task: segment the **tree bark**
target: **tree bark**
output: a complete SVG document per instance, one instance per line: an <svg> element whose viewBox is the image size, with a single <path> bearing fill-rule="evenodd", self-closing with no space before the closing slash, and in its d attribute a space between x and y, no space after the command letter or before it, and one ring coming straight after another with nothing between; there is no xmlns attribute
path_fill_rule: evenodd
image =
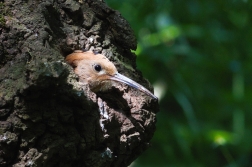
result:
<svg viewBox="0 0 252 167"><path fill-rule="evenodd" d="M89 88L78 83L78 78L73 72L72 68L64 62L65 56L77 49L84 49L93 50L103 54L115 64L119 72L131 78L149 89L151 87L136 68L136 56L129 50L136 49L136 39L128 23L118 12L111 9L103 2L99 0L43 0L39 1L23 0L6 0L0 2L0 167L5 167L9 166L18 167L30 166L43 167L86 167L127 166L134 160L149 146L149 142L154 134L156 118L155 114L158 110L158 103L142 93L123 84L114 84L108 91L95 94Z"/></svg>

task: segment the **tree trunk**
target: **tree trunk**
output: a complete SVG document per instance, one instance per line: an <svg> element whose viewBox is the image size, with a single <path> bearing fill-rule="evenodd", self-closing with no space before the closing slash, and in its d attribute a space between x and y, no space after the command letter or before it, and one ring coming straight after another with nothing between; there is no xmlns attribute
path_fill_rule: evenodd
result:
<svg viewBox="0 0 252 167"><path fill-rule="evenodd" d="M103 54L115 64L119 72L131 78L146 87L150 87L147 81L143 79L141 73L136 70L136 57L129 49L136 49L136 40L129 25L118 12L111 9L103 2L99 0L43 0L39 1L25 0L0 0L0 7L0 167L5 167L9 166L18 167L30 166L45 167L85 167L127 166L134 160L147 148L155 130L156 114L158 107L158 103L142 93L123 84L117 84L107 91L96 94L90 91L88 87L83 86L78 83L78 77L73 73L73 69L63 61L65 56L77 49L84 49L93 50Z"/></svg>

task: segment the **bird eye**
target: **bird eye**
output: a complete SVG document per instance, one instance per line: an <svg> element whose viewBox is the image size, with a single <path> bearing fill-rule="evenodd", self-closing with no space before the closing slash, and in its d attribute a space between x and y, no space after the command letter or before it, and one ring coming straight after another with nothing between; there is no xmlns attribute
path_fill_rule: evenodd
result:
<svg viewBox="0 0 252 167"><path fill-rule="evenodd" d="M94 68L97 72L100 72L102 69L100 65L95 65Z"/></svg>

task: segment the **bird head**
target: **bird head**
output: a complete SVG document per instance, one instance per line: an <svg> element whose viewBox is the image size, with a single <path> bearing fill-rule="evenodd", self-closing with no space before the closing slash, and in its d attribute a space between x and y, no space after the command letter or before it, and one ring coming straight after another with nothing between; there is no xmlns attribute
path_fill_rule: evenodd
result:
<svg viewBox="0 0 252 167"><path fill-rule="evenodd" d="M111 80L119 82L124 83L145 93L155 99L157 99L157 97L144 87L127 77L119 73L118 72L114 64L107 59L104 55L100 54L95 54L91 51L84 52L80 50L76 50L71 54L66 57L65 61L69 64L74 68L74 71L79 77L80 82L86 83L90 85L91 90L104 89L103 87L106 87L108 81Z"/></svg>

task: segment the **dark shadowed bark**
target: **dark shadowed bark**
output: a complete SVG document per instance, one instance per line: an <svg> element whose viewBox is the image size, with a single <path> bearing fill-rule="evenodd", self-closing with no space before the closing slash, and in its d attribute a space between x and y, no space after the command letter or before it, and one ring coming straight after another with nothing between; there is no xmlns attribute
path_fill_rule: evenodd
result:
<svg viewBox="0 0 252 167"><path fill-rule="evenodd" d="M129 50L136 49L136 41L130 26L119 13L111 9L103 2L99 0L43 0L6 0L0 2L0 167L10 166L17 167L29 166L46 167L86 167L127 166L147 148L155 130L156 114L159 103L144 94L123 84L116 83L107 91L96 94L92 92L85 86L79 84L77 76L73 73L73 69L63 61L65 56L77 49L83 49L94 50L107 56L116 66L118 71L146 87L151 87L136 68L136 56Z"/></svg>

